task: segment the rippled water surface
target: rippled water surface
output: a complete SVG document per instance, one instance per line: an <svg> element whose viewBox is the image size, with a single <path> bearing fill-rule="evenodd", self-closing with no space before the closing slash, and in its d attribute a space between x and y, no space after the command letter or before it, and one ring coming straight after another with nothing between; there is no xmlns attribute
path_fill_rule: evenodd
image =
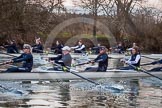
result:
<svg viewBox="0 0 162 108"><path fill-rule="evenodd" d="M93 80L101 84L97 86L93 84L83 80L77 81L50 81L33 81L29 82L15 81L0 81L0 107L3 108L9 107L12 108L60 108L58 107L64 108L68 107L69 108L121 108L162 108L162 81L155 78L151 78L131 79L105 79ZM113 67L119 67L122 65L118 63L118 60L113 60L108 64Z"/></svg>

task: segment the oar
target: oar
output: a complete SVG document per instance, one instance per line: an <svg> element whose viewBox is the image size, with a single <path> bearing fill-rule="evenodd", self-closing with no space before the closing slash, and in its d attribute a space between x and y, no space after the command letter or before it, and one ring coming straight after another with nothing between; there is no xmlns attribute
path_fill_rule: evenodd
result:
<svg viewBox="0 0 162 108"><path fill-rule="evenodd" d="M154 60L158 60L160 59L148 57L143 55L140 56L142 57Z"/></svg>
<svg viewBox="0 0 162 108"><path fill-rule="evenodd" d="M152 62L150 63L141 64L140 66L152 65Z"/></svg>
<svg viewBox="0 0 162 108"><path fill-rule="evenodd" d="M80 75L74 72L79 72L77 71L73 69L73 70L69 68L71 67L66 66L65 69L66 67L65 71L67 68L67 72L73 73L72 74L77 76L85 80L87 80L87 81L92 83L96 85L100 85L100 84L93 81ZM64 68L64 67L56 63L53 64L59 67Z"/></svg>
<svg viewBox="0 0 162 108"><path fill-rule="evenodd" d="M17 56L7 53L2 52L0 51L1 54L3 54L13 57L17 57Z"/></svg>
<svg viewBox="0 0 162 108"><path fill-rule="evenodd" d="M119 59L119 58L107 57L110 59Z"/></svg>
<svg viewBox="0 0 162 108"><path fill-rule="evenodd" d="M149 63L143 64L140 66L150 65L154 65L160 63L158 64L162 64L162 59L160 60Z"/></svg>
<svg viewBox="0 0 162 108"><path fill-rule="evenodd" d="M5 65L13 62L9 61L8 61L6 62L0 63L0 67L1 65Z"/></svg>
<svg viewBox="0 0 162 108"><path fill-rule="evenodd" d="M38 51L43 52L41 53L40 54L44 53L42 54L54 54L54 52L47 51L36 49L33 50Z"/></svg>
<svg viewBox="0 0 162 108"><path fill-rule="evenodd" d="M87 62L75 64L71 66L74 67L79 66L91 63L92 62L88 61Z"/></svg>
<svg viewBox="0 0 162 108"><path fill-rule="evenodd" d="M127 64L132 67L136 70L147 74L158 79L162 80L162 78L161 78L150 73L146 70L144 69L142 69L131 64Z"/></svg>
<svg viewBox="0 0 162 108"><path fill-rule="evenodd" d="M0 84L0 88L1 88L9 92L11 92L15 94L23 95L24 93L21 91L16 89L4 87L4 86Z"/></svg>

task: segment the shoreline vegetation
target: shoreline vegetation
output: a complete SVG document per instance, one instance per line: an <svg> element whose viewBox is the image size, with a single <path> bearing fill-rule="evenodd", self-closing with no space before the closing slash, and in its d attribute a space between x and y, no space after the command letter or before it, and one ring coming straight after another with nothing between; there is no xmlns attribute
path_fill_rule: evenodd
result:
<svg viewBox="0 0 162 108"><path fill-rule="evenodd" d="M40 37L43 44L44 44L48 36L53 29L63 22L70 19L75 18L81 17L93 19L100 22L109 29L111 33L114 37L117 42L122 42L126 48L131 47L133 42L137 43L137 45L141 48L142 52L157 53L162 52L161 41L162 43L162 11L155 7L148 7L138 4L143 2L142 1L132 0L124 2L121 0L103 1L105 0L97 0L92 3L87 0L82 0L85 2L79 3L75 2L75 6L84 9L86 13L78 13L76 10L70 11L63 5L63 0L53 0L51 3L50 0L46 0L45 2L40 2L40 0L0 0L0 44L1 45L8 40L15 40L19 48L25 43L34 44L35 37ZM110 47L109 38L106 37L101 29L96 27L95 23L92 25L85 23L81 23L72 24L62 29L60 33L56 37L53 43L57 40L61 40L64 44L68 42L71 38L75 37L79 37L84 34L84 43L88 48L94 46L93 43L89 37L93 36L97 38L98 42L104 45L108 48ZM72 44L75 44L74 41L78 42L74 39ZM62 2L58 2L58 1L62 1Z"/></svg>

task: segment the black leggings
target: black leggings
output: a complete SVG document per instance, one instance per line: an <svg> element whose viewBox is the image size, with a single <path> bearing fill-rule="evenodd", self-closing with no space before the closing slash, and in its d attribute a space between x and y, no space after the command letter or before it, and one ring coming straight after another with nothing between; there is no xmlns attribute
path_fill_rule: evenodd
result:
<svg viewBox="0 0 162 108"><path fill-rule="evenodd" d="M32 71L27 68L15 67L10 67L12 68L8 68L5 72L30 72Z"/></svg>

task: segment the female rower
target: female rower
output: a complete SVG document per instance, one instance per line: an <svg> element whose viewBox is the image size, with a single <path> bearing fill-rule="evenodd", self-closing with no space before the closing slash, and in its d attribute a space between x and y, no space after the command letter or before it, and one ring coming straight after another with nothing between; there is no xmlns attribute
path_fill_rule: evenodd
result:
<svg viewBox="0 0 162 108"><path fill-rule="evenodd" d="M71 49L74 49L74 53L81 53L85 52L85 46L82 41L83 40L79 40L78 43L78 45L74 47L71 47Z"/></svg>
<svg viewBox="0 0 162 108"><path fill-rule="evenodd" d="M56 44L56 46L52 47L51 46L51 50L54 50L54 53L57 54L62 54L62 52L63 44L59 41L57 39Z"/></svg>
<svg viewBox="0 0 162 108"><path fill-rule="evenodd" d="M33 47L32 52L35 53L43 53L43 44L42 46L40 38L38 38L35 40L36 44L31 47Z"/></svg>
<svg viewBox="0 0 162 108"><path fill-rule="evenodd" d="M132 53L130 58L126 61L127 60L122 60L120 61L124 62L129 65L129 66L121 68L119 69L124 70L134 69L134 65L136 67L140 67L141 56L139 50L140 49L136 46L131 49L131 53ZM131 67L131 65L132 65L132 66Z"/></svg>
<svg viewBox="0 0 162 108"><path fill-rule="evenodd" d="M24 54L23 52L20 56L13 59L8 62L5 63L14 63L23 62L23 65L20 67L13 67L9 68L4 72L31 72L33 64L33 57L31 53L31 46L27 44L24 44L23 49Z"/></svg>

